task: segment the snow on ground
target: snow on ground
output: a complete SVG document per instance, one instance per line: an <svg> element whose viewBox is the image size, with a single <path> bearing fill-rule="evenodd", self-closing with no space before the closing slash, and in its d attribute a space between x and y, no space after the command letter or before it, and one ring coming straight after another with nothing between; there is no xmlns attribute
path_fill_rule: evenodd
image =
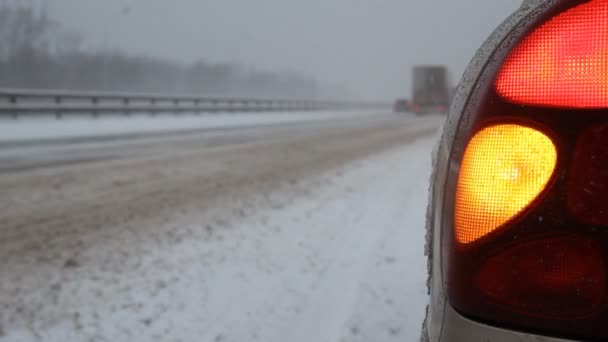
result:
<svg viewBox="0 0 608 342"><path fill-rule="evenodd" d="M227 113L195 115L191 114L181 114L177 116L172 114L158 114L154 116L145 115L121 116L103 116L96 118L89 116L67 116L60 120L56 120L53 116L36 116L20 118L16 120L8 118L0 118L0 142L44 139L69 138L87 136L98 136L117 135L129 133L144 133L199 129L224 128L286 123L305 122L353 117L363 117L378 114L378 111L316 111L314 112L285 112L263 113Z"/></svg>
<svg viewBox="0 0 608 342"><path fill-rule="evenodd" d="M72 340L109 341L264 341L275 342L417 341L426 303L424 241L424 220L427 183L433 139L425 138L393 150L331 171L314 179L296 180L299 191L280 189L262 196L270 197L274 205L264 209L253 204L235 212L231 221L216 222L180 217L181 230L206 231L206 237L194 235L164 236L180 243L159 243L148 246L133 246L137 256L126 260L117 268L131 270L123 273L113 269L101 269L82 277L67 278L57 286L49 279L49 291L40 291L39 296L56 296L58 322L37 322L26 329L0 328L0 341L68 341ZM117 235L114 241L88 252L88 257L103 259L121 258L111 251L126 240Z"/></svg>

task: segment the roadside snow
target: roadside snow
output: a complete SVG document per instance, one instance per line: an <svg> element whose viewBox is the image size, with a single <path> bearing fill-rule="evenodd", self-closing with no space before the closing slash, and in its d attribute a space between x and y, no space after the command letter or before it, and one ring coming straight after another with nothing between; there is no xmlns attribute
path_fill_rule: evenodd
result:
<svg viewBox="0 0 608 342"><path fill-rule="evenodd" d="M337 342L348 341L417 341L426 301L424 242L424 221L427 184L433 138L424 138L408 145L332 171L314 179L295 180L271 193L260 194L258 201L275 203L266 209L235 197L225 204L237 206L230 219L189 217L185 213L179 220L163 223L180 226L172 234L155 237L158 241L149 245L132 245L130 259L116 254L132 237L128 227L110 243L98 246L80 258L103 260L123 260L119 263L100 263L114 267L83 271L84 265L63 265L81 275L63 279L48 279L48 290L41 290L38 296L47 296L56 303L54 321L38 321L20 329L0 326L0 341L69 341L73 340L110 341L277 341Z"/></svg>
<svg viewBox="0 0 608 342"><path fill-rule="evenodd" d="M200 129L241 127L245 126L304 122L376 115L379 112L365 111L350 111L346 112L334 111L318 112L286 112L264 113L225 113L196 115L192 114L181 114L177 116L170 114L151 116L141 114L130 116L103 116L96 118L85 116L67 116L60 120L56 120L51 116L38 116L26 117L15 120L8 118L0 118L0 142L82 137L117 135L131 133L145 133Z"/></svg>

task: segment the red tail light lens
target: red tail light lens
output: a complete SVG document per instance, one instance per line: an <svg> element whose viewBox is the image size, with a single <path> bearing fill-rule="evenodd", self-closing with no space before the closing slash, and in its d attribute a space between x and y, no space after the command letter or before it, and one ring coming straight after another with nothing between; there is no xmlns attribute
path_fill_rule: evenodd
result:
<svg viewBox="0 0 608 342"><path fill-rule="evenodd" d="M496 82L496 92L508 101L521 104L573 108L600 108L608 106L608 0L596 0L573 8L554 17L527 36L512 52L504 64Z"/></svg>
<svg viewBox="0 0 608 342"><path fill-rule="evenodd" d="M578 140L574 153L568 187L568 208L580 223L591 225L608 225L608 124L593 126L585 130Z"/></svg>
<svg viewBox="0 0 608 342"><path fill-rule="evenodd" d="M515 244L490 257L483 263L475 277L475 283L483 293L498 304L518 311L523 315L532 315L544 318L568 319L585 317L595 312L600 306L606 294L606 275L602 256L593 241L572 236L554 237L550 236L533 241Z"/></svg>

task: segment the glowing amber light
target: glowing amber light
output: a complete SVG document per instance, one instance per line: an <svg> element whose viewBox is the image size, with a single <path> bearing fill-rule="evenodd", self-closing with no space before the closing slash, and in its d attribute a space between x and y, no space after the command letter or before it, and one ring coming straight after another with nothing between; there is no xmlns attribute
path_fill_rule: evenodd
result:
<svg viewBox="0 0 608 342"><path fill-rule="evenodd" d="M457 241L464 244L473 242L489 234L520 213L543 191L550 179L556 166L557 154L555 146L550 138L535 129L513 124L503 124L485 128L476 134L469 143L463 159L457 184L455 208L455 236Z"/></svg>
<svg viewBox="0 0 608 342"><path fill-rule="evenodd" d="M527 36L511 53L503 65L496 82L496 92L508 101L523 104L565 108L608 108L608 0L593 0L577 6L554 17Z"/></svg>

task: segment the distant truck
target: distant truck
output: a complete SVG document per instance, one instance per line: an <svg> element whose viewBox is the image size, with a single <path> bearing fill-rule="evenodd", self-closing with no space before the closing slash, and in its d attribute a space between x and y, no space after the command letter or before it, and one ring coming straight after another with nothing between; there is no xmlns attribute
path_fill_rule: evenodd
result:
<svg viewBox="0 0 608 342"><path fill-rule="evenodd" d="M397 100L394 107L395 112L409 111L418 114L441 113L446 113L450 104L452 88L449 81L449 74L446 66L438 65L432 65L422 66L413 67L413 73L412 96L407 102L407 107L404 107L403 99Z"/></svg>
<svg viewBox="0 0 608 342"><path fill-rule="evenodd" d="M394 112L398 113L403 112L411 112L409 100L405 99L397 99L394 104L393 108Z"/></svg>
<svg viewBox="0 0 608 342"><path fill-rule="evenodd" d="M447 112L450 100L451 87L449 83L449 78L447 66L415 66L413 69L413 90L411 104L412 111L418 114L435 113L443 113Z"/></svg>

